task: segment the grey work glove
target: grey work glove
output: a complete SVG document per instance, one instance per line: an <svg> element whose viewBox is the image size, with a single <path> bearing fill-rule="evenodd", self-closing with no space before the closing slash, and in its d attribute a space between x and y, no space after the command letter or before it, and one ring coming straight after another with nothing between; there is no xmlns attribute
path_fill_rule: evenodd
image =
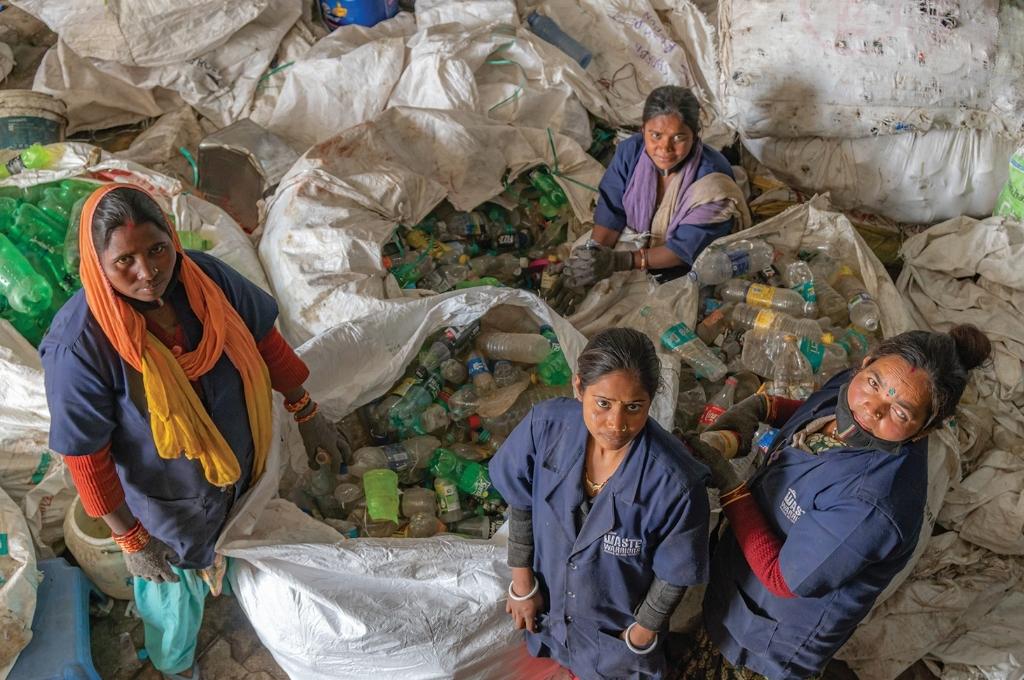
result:
<svg viewBox="0 0 1024 680"><path fill-rule="evenodd" d="M349 443L345 434L321 412L317 412L311 419L297 425L307 454L308 464L312 470L319 470L319 465L316 460L318 450L322 450L330 456L333 464L338 466L336 472L343 473L347 470L346 462L350 460L351 454ZM315 403L311 401L308 409L315 407Z"/></svg>
<svg viewBox="0 0 1024 680"><path fill-rule="evenodd" d="M576 288L570 280L570 274L566 269L560 276L545 297L548 304L559 314L563 316L571 316L578 304L586 297L586 291L582 288Z"/></svg>
<svg viewBox="0 0 1024 680"><path fill-rule="evenodd" d="M151 536L147 544L141 551L123 554L125 564L130 574L136 577L157 583L175 583L179 581L179 577L172 571L169 560L178 558L176 554L168 545L156 538Z"/></svg>
<svg viewBox="0 0 1024 680"><path fill-rule="evenodd" d="M709 468L711 475L711 486L723 491L731 491L740 485L742 481L736 473L732 465L713 447L701 441L694 431L679 435L690 449L695 457Z"/></svg>
<svg viewBox="0 0 1024 680"><path fill-rule="evenodd" d="M571 251L570 257L564 270L569 273L571 281L576 288L589 287L619 271L625 271L633 269L633 253L629 251L617 251L592 241L583 246L578 246Z"/></svg>
<svg viewBox="0 0 1024 680"><path fill-rule="evenodd" d="M760 424L767 417L767 405L766 396L762 394L753 394L731 407L723 413L705 431L732 431L738 434L739 440L738 457L750 454L753 438Z"/></svg>

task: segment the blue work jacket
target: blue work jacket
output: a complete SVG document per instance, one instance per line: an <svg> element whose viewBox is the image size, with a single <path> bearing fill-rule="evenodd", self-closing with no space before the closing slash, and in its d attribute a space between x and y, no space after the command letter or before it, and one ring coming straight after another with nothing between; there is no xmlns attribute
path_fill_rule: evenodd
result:
<svg viewBox="0 0 1024 680"><path fill-rule="evenodd" d="M225 491L209 484L198 460L160 458L155 448L141 374L122 360L87 307L84 291L79 291L60 310L39 347L51 420L49 448L64 455L87 455L100 450L109 444L128 507L152 535L169 545L178 555L177 565L188 570L212 565L215 543L234 501L249 487L254 450L240 375L225 354L199 381L202 400L212 419L240 461L241 478ZM274 299L217 258L189 250L188 255L221 288L257 341L270 331L278 314ZM184 331L188 351L195 347L202 336L202 326L189 306L184 286L178 283L164 302L173 306Z"/></svg>
<svg viewBox="0 0 1024 680"><path fill-rule="evenodd" d="M594 216L595 224L620 232L627 226L627 219L623 204L623 196L641 155L645 154L642 133L637 133L618 144L614 156L599 185L599 194ZM678 276L688 271L696 258L711 242L730 233L733 227L733 217L720 222L707 224L694 224L682 223L670 226L665 245L682 260L686 267L663 270L667 275L663 278L672 278L674 274L667 274L679 269ZM725 157L719 152L703 144L701 163L694 180L715 172L722 173L734 179L733 169ZM635 228L639 225L628 225Z"/></svg>
<svg viewBox="0 0 1024 680"><path fill-rule="evenodd" d="M726 531L713 557L711 580L704 599L704 619L710 637L730 663L746 667L773 680L806 678L819 672L869 612L875 600L912 556L922 524L927 493L927 438L904 445L896 454L874 449L838 448L814 455L789 445L793 434L815 419L834 414L840 387L851 378L848 371L833 378L791 417L775 440L768 463L747 483L770 527L783 541L778 563L785 581L795 598L781 598L770 593L753 574L731 530Z"/></svg>
<svg viewBox="0 0 1024 680"><path fill-rule="evenodd" d="M536 656L550 656L585 680L661 677L663 661L661 650L643 657L630 652L618 635L635 620L634 612L643 601L655 576L673 585L687 586L707 581L709 507L706 491L707 469L688 454L681 442L651 420L634 440L625 459L595 499L578 535L574 515L584 499L583 482L585 454L588 435L579 401L568 399L554 399L536 406L508 437L489 465L492 482L511 507L533 512L534 568L548 610L541 616L539 633L526 633L529 651Z"/></svg>

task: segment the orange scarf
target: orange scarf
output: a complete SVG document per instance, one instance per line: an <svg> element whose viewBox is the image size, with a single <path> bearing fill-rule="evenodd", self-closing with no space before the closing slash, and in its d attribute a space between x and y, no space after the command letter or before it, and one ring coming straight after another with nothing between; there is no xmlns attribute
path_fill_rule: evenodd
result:
<svg viewBox="0 0 1024 680"><path fill-rule="evenodd" d="M92 222L95 210L101 199L116 188L143 189L124 184L109 184L95 191L83 206L79 228L80 274L88 306L106 336L122 359L142 374L154 440L159 455L165 459L179 458L183 453L189 460L199 460L207 480L214 486L224 487L236 482L242 474L237 457L213 422L190 383L210 371L224 352L241 375L254 448L253 482L262 475L271 438L271 385L267 367L258 351L254 337L222 291L183 251L175 230L170 232L180 262L179 279L185 289L190 306L202 325L204 334L195 349L176 357L153 335L147 331L145 317L116 294L103 271L92 237Z"/></svg>

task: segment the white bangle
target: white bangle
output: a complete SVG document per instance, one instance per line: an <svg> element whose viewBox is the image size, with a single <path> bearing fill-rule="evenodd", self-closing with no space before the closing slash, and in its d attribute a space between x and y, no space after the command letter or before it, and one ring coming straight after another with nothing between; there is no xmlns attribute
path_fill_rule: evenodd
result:
<svg viewBox="0 0 1024 680"><path fill-rule="evenodd" d="M637 648L630 642L629 631L639 623L635 621L627 627L623 636L627 648L633 653L639 655L645 655L651 653L657 645L658 639L657 632L650 645L642 649Z"/></svg>
<svg viewBox="0 0 1024 680"><path fill-rule="evenodd" d="M519 602L527 601L533 598L537 593L539 589L539 583L535 577L533 580L533 586L529 593L523 596L516 595L513 590L513 583L510 581L508 588L508 595L509 599Z"/></svg>

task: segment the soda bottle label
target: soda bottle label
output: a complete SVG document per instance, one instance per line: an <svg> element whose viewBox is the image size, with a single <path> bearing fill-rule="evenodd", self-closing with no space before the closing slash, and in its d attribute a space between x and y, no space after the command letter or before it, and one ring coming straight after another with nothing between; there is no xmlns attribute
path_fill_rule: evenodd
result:
<svg viewBox="0 0 1024 680"><path fill-rule="evenodd" d="M710 403L706 405L699 418L698 423L704 426L710 426L725 412L726 408Z"/></svg>
<svg viewBox="0 0 1024 680"><path fill-rule="evenodd" d="M779 429L771 428L761 434L756 440L755 444L760 453L765 454L769 451L779 433Z"/></svg>
<svg viewBox="0 0 1024 680"><path fill-rule="evenodd" d="M467 361L467 368L469 375L471 378L481 374L487 373L489 372L485 361L479 356L474 356Z"/></svg>
<svg viewBox="0 0 1024 680"><path fill-rule="evenodd" d="M775 312L768 310L759 311L754 321L754 328L762 330L769 330L776 316Z"/></svg>
<svg viewBox="0 0 1024 680"><path fill-rule="evenodd" d="M663 346L668 350L672 351L696 339L695 333L684 324L680 323L671 327L663 333L660 339Z"/></svg>
<svg viewBox="0 0 1024 680"><path fill-rule="evenodd" d="M871 302L871 296L865 292L860 292L855 295L848 300L848 306L851 312L856 306L865 302Z"/></svg>
<svg viewBox="0 0 1024 680"><path fill-rule="evenodd" d="M414 377L407 377L395 386L390 393L395 396L404 397L409 390L418 380Z"/></svg>
<svg viewBox="0 0 1024 680"><path fill-rule="evenodd" d="M761 284L751 284L746 295L746 302L751 305L760 306L770 306L774 296L775 288Z"/></svg>
<svg viewBox="0 0 1024 680"><path fill-rule="evenodd" d="M815 303L817 300L815 291L813 281L805 281L795 288L795 289L803 298L806 302Z"/></svg>
<svg viewBox="0 0 1024 680"><path fill-rule="evenodd" d="M412 467L410 456L403 446L399 444L393 444L383 447L383 452L387 460L387 464L389 468L397 473L408 470Z"/></svg>
<svg viewBox="0 0 1024 680"><path fill-rule="evenodd" d="M750 257L748 251L728 251L726 254L730 261L731 269L733 278L742 276L748 272L750 268Z"/></svg>
<svg viewBox="0 0 1024 680"><path fill-rule="evenodd" d="M437 478L434 485L439 509L441 514L457 511L461 509L458 493L454 483L449 480L442 478Z"/></svg>
<svg viewBox="0 0 1024 680"><path fill-rule="evenodd" d="M817 373L820 367L825 354L825 347L823 343L812 341L806 338L801 338L799 344L799 348L801 352L808 360L811 366L813 372Z"/></svg>
<svg viewBox="0 0 1024 680"><path fill-rule="evenodd" d="M442 379L437 375L431 375L423 384L424 389L429 393L432 399L436 398L442 386Z"/></svg>

